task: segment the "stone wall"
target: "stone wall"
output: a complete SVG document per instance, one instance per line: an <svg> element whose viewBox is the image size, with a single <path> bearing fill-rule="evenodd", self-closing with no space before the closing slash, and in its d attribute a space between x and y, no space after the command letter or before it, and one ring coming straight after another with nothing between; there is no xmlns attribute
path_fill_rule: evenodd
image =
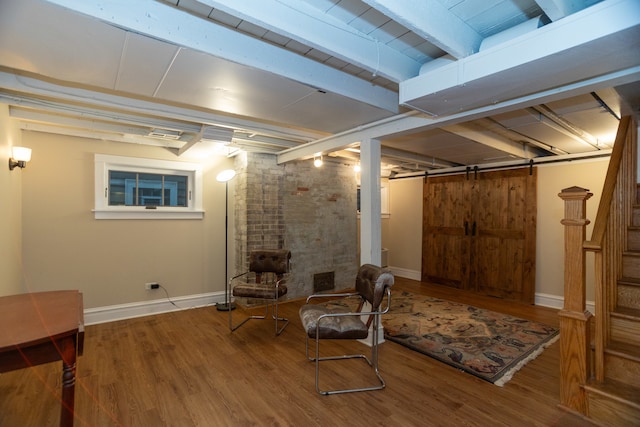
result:
<svg viewBox="0 0 640 427"><path fill-rule="evenodd" d="M326 161L321 168L315 168L311 161L290 162L284 165L277 165L275 155L246 153L236 159L235 206L234 222L236 241L236 271L247 271L249 251L255 248L287 248L292 252L289 286L289 299L313 294L314 275L323 273L334 272L336 290L353 286L358 264L357 245L356 184L352 167L338 162Z"/></svg>

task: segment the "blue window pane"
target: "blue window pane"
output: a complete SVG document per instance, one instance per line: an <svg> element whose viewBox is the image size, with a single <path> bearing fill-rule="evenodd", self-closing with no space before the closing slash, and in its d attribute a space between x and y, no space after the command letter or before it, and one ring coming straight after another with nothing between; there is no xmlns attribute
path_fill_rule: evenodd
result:
<svg viewBox="0 0 640 427"><path fill-rule="evenodd" d="M132 172L109 170L109 206L115 206L119 205L126 206L163 206L184 207L188 207L188 176L176 175L168 175Z"/></svg>

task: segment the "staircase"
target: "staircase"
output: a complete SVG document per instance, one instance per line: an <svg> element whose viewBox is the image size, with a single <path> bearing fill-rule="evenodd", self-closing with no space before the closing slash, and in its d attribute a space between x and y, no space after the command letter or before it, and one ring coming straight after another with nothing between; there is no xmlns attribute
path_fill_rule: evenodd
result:
<svg viewBox="0 0 640 427"><path fill-rule="evenodd" d="M606 426L640 426L640 188L637 177L637 124L631 117L625 117L621 120L590 241L583 238L588 222L584 216L584 206L591 193L584 189L574 188L559 196L565 200L565 213L574 217L565 218L565 308L560 312L561 344L561 407L580 413L597 425ZM595 317L585 310L585 277L584 258L587 251L595 253ZM581 240L581 247L576 247Z"/></svg>
<svg viewBox="0 0 640 427"><path fill-rule="evenodd" d="M622 253L622 278L616 281L616 302L609 314L610 340L604 347L604 377L601 381L594 377L584 387L587 398L588 417L598 424L610 426L640 426L640 203L638 196L633 207L632 224L627 227L627 248Z"/></svg>

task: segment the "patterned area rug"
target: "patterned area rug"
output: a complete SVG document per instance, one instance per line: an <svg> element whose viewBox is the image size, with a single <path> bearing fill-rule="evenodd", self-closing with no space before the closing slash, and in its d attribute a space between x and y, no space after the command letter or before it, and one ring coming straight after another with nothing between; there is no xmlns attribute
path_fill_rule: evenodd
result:
<svg viewBox="0 0 640 427"><path fill-rule="evenodd" d="M521 319L467 305L430 297L416 295L406 292L392 294L391 310L381 318L385 332L385 338L434 358L499 386L503 386L519 369L539 355L544 349L559 338L558 329L536 322Z"/></svg>

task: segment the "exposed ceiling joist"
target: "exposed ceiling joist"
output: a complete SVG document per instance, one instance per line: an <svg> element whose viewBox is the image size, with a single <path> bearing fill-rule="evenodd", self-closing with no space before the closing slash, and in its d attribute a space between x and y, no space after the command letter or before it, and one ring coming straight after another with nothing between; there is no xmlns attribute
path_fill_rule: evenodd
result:
<svg viewBox="0 0 640 427"><path fill-rule="evenodd" d="M227 115L219 114L199 109L166 105L153 101L100 92L61 85L27 76L16 76L0 69L0 95L5 96L20 97L19 93L32 93L31 98L38 96L58 100L55 102L76 103L85 106L101 107L108 110L116 107L122 111L149 116L198 123L195 132L197 132L201 124L218 125L274 136L301 142L313 140L324 137L323 133L266 123L262 123L256 119L248 119ZM7 93L5 89L12 92Z"/></svg>
<svg viewBox="0 0 640 427"><path fill-rule="evenodd" d="M382 162L394 172L483 164L513 157L553 157L565 153L599 151L599 143L575 143L579 140L611 142L615 120L598 107L589 93L601 95L600 102L615 116L637 113L640 74L640 3L636 0L305 0L267 0L254 2L227 0L25 0L1 3L0 23L0 103L10 105L11 116L25 129L42 131L50 125L50 131L107 140L156 145L195 159L213 152L231 156L241 150L277 154L278 163L309 158L315 154L355 156L347 149L380 140ZM223 127L233 143L225 147L205 135L208 126ZM408 99L409 113L397 114L399 99Z"/></svg>
<svg viewBox="0 0 640 427"><path fill-rule="evenodd" d="M555 129L560 132L577 141L590 146L598 150L610 147L601 147L597 138L585 131L579 128L558 115L551 110L546 105L542 104L542 105L530 107L526 111L538 118L539 121L544 124Z"/></svg>
<svg viewBox="0 0 640 427"><path fill-rule="evenodd" d="M425 168L434 168L453 167L459 165L454 163L432 157L421 155L403 150L395 149L387 147L381 147L381 155L383 158L410 164L419 165Z"/></svg>
<svg viewBox="0 0 640 427"><path fill-rule="evenodd" d="M452 114L478 107L496 104L529 93L539 92L574 84L590 78L640 66L640 3L636 0L612 0L599 3L589 8L473 55L447 64L401 83L400 88L400 102L410 107L438 116Z"/></svg>
<svg viewBox="0 0 640 427"><path fill-rule="evenodd" d="M363 1L401 23L455 58L462 58L477 52L482 41L482 37L468 25L456 16L444 5L438 1L410 0L403 1L391 0L363 0Z"/></svg>
<svg viewBox="0 0 640 427"><path fill-rule="evenodd" d="M318 152L329 152L344 148L365 139L375 139L385 135L398 135L412 131L421 131L464 122L485 117L490 112L497 114L582 94L599 89L640 80L640 66L633 68L596 77L558 88L554 88L502 102L442 117L427 117L415 111L364 125L358 128L313 141L296 148L286 150L278 154L278 163L284 163L301 158L308 158Z"/></svg>
<svg viewBox="0 0 640 427"><path fill-rule="evenodd" d="M474 122L456 124L443 127L442 129L462 137L485 145L493 148L497 150L502 151L515 158L527 159L533 157L539 153L534 153L528 150L526 145L522 143L512 141L500 135L489 133L481 126Z"/></svg>
<svg viewBox="0 0 640 427"><path fill-rule="evenodd" d="M536 0L536 2L543 10L549 19L556 21L569 15L585 8L597 2L599 0Z"/></svg>
<svg viewBox="0 0 640 427"><path fill-rule="evenodd" d="M398 112L398 100L396 92L378 86L373 86L368 82L284 49L230 29L209 20L205 20L153 0L138 0L134 2L126 0L103 1L47 0L47 1L139 34L173 43L237 63L276 74L311 87L338 94L393 112Z"/></svg>
<svg viewBox="0 0 640 427"><path fill-rule="evenodd" d="M14 106L11 110L16 117L34 121L51 119L53 117L72 117L81 118L86 123L90 123L92 128L107 131L107 128L98 129L110 122L110 129L125 133L129 127L135 127L147 129L154 128L193 134L199 131L200 125L183 121L176 121L154 117L120 113L97 108L81 107L61 102L52 102L27 96L4 94L0 91L0 102L5 102ZM118 129L117 124L122 126Z"/></svg>
<svg viewBox="0 0 640 427"><path fill-rule="evenodd" d="M260 135L252 134L244 132L235 132L233 137L233 141L237 143L256 144L261 144L270 145L274 147L279 147L280 150L287 148L291 148L299 146L301 143L283 139L277 138L267 137Z"/></svg>
<svg viewBox="0 0 640 427"><path fill-rule="evenodd" d="M490 118L480 118L473 121L484 128L483 129L495 134L500 135L512 141L525 143L538 148L538 155L545 155L545 153L558 155L559 154L568 154L567 152L559 149L511 129L506 128L498 122Z"/></svg>
<svg viewBox="0 0 640 427"><path fill-rule="evenodd" d="M95 130L78 129L70 127L30 122L21 122L20 127L22 130L77 137L96 140L107 141L121 142L145 145L149 145L166 148L174 149L178 149L185 143L182 141L161 139L131 134L118 134L111 132L102 132Z"/></svg>
<svg viewBox="0 0 640 427"><path fill-rule="evenodd" d="M398 82L417 75L421 64L380 42L371 36L360 32L329 15L318 16L319 10L297 0L262 0L258 2L246 2L234 0L199 0L203 3L243 19L254 24L282 35L341 59L346 62L355 64L385 78Z"/></svg>
<svg viewBox="0 0 640 427"><path fill-rule="evenodd" d="M111 122L101 122L89 117L73 117L63 116L44 111L30 110L13 106L9 108L10 117L31 122L42 123L55 123L60 126L99 132L144 136L149 134L150 129L148 126L142 127L123 123L119 124Z"/></svg>

